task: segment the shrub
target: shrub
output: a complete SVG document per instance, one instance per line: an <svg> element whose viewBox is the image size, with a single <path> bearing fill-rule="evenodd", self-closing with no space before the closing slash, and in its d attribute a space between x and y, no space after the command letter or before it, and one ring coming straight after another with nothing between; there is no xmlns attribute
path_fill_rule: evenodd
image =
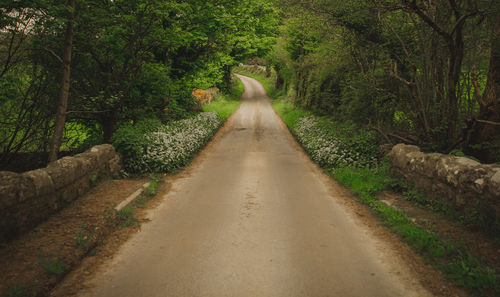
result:
<svg viewBox="0 0 500 297"><path fill-rule="evenodd" d="M312 159L325 168L334 168L350 166L357 167L372 167L377 165L377 153L376 138L374 134L369 132L359 133L355 133L353 127L346 124L340 124L316 116L310 115L299 119L295 126L294 133L299 141L310 155Z"/></svg>
<svg viewBox="0 0 500 297"><path fill-rule="evenodd" d="M210 112L203 112L191 118L172 122L165 124L155 120L147 120L141 121L134 125L127 124L119 128L115 133L112 140L117 151L123 155L125 168L127 171L136 173L157 172L171 172L181 168L186 165L194 154L200 150L216 131L222 122L217 114Z"/></svg>

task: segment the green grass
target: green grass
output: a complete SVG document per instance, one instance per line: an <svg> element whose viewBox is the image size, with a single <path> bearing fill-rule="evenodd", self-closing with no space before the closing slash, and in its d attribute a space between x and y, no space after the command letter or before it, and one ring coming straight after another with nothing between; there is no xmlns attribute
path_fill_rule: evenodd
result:
<svg viewBox="0 0 500 297"><path fill-rule="evenodd" d="M241 103L241 97L244 91L244 85L239 79L235 79L233 84L232 89L230 94L220 94L216 95L213 101L209 104L203 106L203 110L207 112L214 112L218 114L221 118L224 121L236 111Z"/></svg>
<svg viewBox="0 0 500 297"><path fill-rule="evenodd" d="M312 112L303 109L295 106L291 103L283 99L275 100L272 104L273 108L276 112L289 128L293 131L295 128L296 124L300 118L306 117L312 114Z"/></svg>
<svg viewBox="0 0 500 297"><path fill-rule="evenodd" d="M162 174L155 173L150 175L151 181L149 186L144 188L143 189L142 193L136 198L134 202L134 206L138 208L144 208L147 202L154 198L158 193L158 189L159 187L164 181L165 180Z"/></svg>
<svg viewBox="0 0 500 297"><path fill-rule="evenodd" d="M359 197L359 201L367 206L380 218L382 222L396 233L416 251L425 257L444 272L445 276L454 281L456 285L467 288L475 294L495 296L500 293L500 285L497 273L494 269L470 254L464 247L453 244L431 231L415 225L404 212L387 205L377 199L377 193L382 190L389 189L398 181L391 177L388 170L387 163L378 168L346 168L325 170L326 172L343 184L349 187L351 191Z"/></svg>
<svg viewBox="0 0 500 297"><path fill-rule="evenodd" d="M128 205L122 209L118 212L118 217L121 222L122 222L122 226L126 227L130 227L135 226L138 224L136 219L133 215L133 210L132 206Z"/></svg>
<svg viewBox="0 0 500 297"><path fill-rule="evenodd" d="M158 182L156 180L152 180L149 185L148 187L144 188L143 193L147 196L155 196L157 194L158 186Z"/></svg>

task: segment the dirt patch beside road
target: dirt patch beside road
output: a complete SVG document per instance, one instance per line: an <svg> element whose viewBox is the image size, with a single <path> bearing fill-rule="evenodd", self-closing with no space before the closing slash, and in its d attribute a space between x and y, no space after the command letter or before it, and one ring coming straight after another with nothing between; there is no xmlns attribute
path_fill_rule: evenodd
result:
<svg viewBox="0 0 500 297"><path fill-rule="evenodd" d="M132 180L110 180L105 182L93 189L86 195L80 198L63 210L21 237L1 247L0 252L0 296L45 296L54 285L69 271L76 267L88 253L92 254L95 246L102 245L106 240L107 236L120 227L113 209L116 205L143 185L146 179L136 179Z"/></svg>

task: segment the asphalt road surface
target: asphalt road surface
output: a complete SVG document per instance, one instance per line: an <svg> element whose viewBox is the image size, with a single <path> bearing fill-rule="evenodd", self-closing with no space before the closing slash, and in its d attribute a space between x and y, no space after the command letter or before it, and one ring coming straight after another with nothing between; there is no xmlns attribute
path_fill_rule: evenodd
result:
<svg viewBox="0 0 500 297"><path fill-rule="evenodd" d="M282 296L286 297L301 296L431 296L405 267L403 260L382 241L378 239L339 203L335 200L335 194L320 177L321 171L306 157L274 112L261 84L251 78L240 76L246 88L241 107L218 134L212 144L202 152L188 174L176 180L161 204L149 214L151 221L143 225L141 231L124 244L116 256L89 281L92 289L79 296L125 297L186 296Z"/></svg>

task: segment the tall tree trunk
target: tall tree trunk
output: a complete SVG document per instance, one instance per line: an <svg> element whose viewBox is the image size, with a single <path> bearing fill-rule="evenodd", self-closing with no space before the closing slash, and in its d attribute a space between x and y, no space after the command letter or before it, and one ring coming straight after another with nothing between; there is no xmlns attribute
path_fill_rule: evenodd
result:
<svg viewBox="0 0 500 297"><path fill-rule="evenodd" d="M64 48L62 60L61 87L55 125L54 132L50 146L50 150L48 162L56 161L62 141L66 119L67 106L70 84L70 72L73 36L74 18L75 0L67 0L67 6L69 10L68 15L65 35Z"/></svg>
<svg viewBox="0 0 500 297"><path fill-rule="evenodd" d="M281 70L279 66L274 66L276 74L275 88L278 90L283 86L284 80L281 75L280 73L280 69Z"/></svg>
<svg viewBox="0 0 500 297"><path fill-rule="evenodd" d="M469 144L477 146L469 152L485 162L494 162L500 160L500 153L498 147L500 144L500 15L495 15L490 18L491 32L491 50L489 70L485 89L480 102L481 106ZM483 145L487 143L494 144L485 146Z"/></svg>
<svg viewBox="0 0 500 297"><path fill-rule="evenodd" d="M113 134L116 121L117 118L116 111L112 111L109 113L104 114L102 118L101 119L101 123L103 131L103 143L111 143L111 138Z"/></svg>

